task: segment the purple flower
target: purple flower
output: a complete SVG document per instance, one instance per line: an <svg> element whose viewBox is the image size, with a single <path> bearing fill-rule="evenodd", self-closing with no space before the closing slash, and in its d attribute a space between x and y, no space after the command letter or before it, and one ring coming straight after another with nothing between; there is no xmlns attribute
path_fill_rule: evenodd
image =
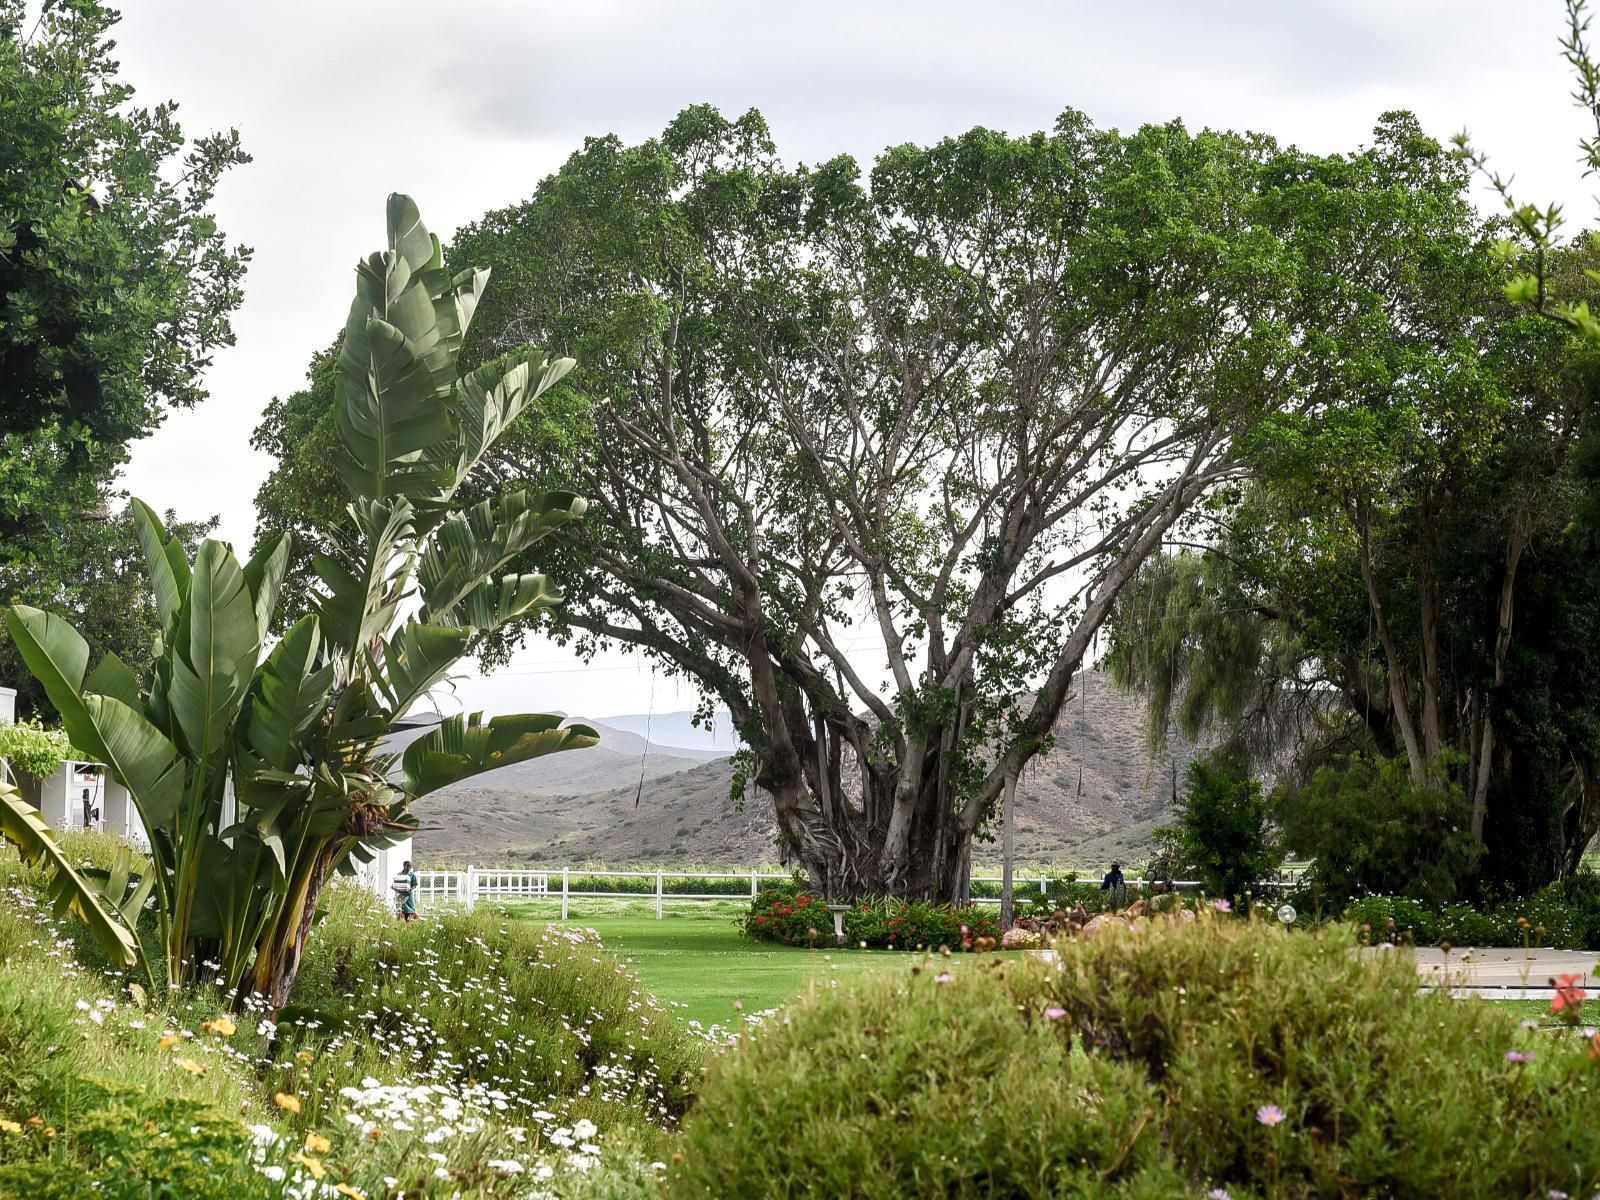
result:
<svg viewBox="0 0 1600 1200"><path fill-rule="evenodd" d="M1269 1127L1274 1127L1282 1123L1286 1118L1286 1114L1278 1106L1269 1104L1258 1108L1255 1115L1258 1122Z"/></svg>
<svg viewBox="0 0 1600 1200"><path fill-rule="evenodd" d="M1229 913L1233 910L1230 900L1220 898L1212 901L1212 906L1214 910L1220 913Z"/></svg>
<svg viewBox="0 0 1600 1200"><path fill-rule="evenodd" d="M946 971L941 973L935 977L935 982L939 984L947 984L953 980L952 974Z"/></svg>
<svg viewBox="0 0 1600 1200"><path fill-rule="evenodd" d="M1535 1057L1533 1053L1514 1050L1506 1052L1505 1057L1507 1061L1514 1063L1524 1063L1532 1061Z"/></svg>
<svg viewBox="0 0 1600 1200"><path fill-rule="evenodd" d="M1210 1190L1207 1194L1207 1200L1233 1200L1225 1188L1218 1187Z"/></svg>
<svg viewBox="0 0 1600 1200"><path fill-rule="evenodd" d="M1065 1008L1057 1006L1051 1006L1044 1009L1044 1014L1047 1019L1054 1021L1062 1019L1068 1014Z"/></svg>

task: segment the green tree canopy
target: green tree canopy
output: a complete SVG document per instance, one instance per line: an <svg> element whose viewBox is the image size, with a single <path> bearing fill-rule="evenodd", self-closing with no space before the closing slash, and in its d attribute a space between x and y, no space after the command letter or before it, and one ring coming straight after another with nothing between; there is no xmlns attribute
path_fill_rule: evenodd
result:
<svg viewBox="0 0 1600 1200"><path fill-rule="evenodd" d="M21 587L14 570L34 580L50 572L67 581L72 549L64 544L75 513L96 511L131 442L154 430L168 410L191 406L205 396L201 377L216 347L232 344L231 313L238 305L248 249L229 245L209 211L217 181L229 167L248 161L233 130L187 142L169 101L148 108L135 103L133 88L118 77L110 33L118 14L93 0L54 0L34 18L24 0L0 0L0 232L0 595Z"/></svg>

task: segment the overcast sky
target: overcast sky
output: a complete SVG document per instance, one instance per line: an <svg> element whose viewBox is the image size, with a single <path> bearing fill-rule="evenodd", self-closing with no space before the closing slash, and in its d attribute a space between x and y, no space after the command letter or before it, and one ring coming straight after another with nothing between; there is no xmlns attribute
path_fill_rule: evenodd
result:
<svg viewBox="0 0 1600 1200"><path fill-rule="evenodd" d="M1589 222L1594 202L1577 164L1576 140L1586 132L1557 44L1564 27L1560 0L1058 0L1054 3L718 0L457 0L456 4L353 0L236 4L207 0L126 0L118 37L123 74L146 102L174 98L190 134L236 125L255 161L223 182L216 211L230 237L255 248L233 349L220 352L208 379L212 399L135 447L124 486L159 509L221 517L221 535L247 548L253 532L253 496L270 465L248 442L266 400L299 387L311 351L331 341L348 308L355 260L381 245L386 193L408 191L441 237L487 210L521 201L588 136L614 132L633 142L655 134L684 106L708 100L730 114L760 108L788 160L814 162L848 151L867 164L887 145L934 140L979 124L1019 134L1047 127L1065 106L1120 129L1179 116L1192 127L1253 128L1314 151L1336 151L1360 145L1383 110L1409 108L1441 139L1465 127L1529 201L1563 201L1575 221ZM623 655L583 668L552 644L531 643L510 673L461 683L460 700L490 710L557 709L594 716L689 707L689 695Z"/></svg>

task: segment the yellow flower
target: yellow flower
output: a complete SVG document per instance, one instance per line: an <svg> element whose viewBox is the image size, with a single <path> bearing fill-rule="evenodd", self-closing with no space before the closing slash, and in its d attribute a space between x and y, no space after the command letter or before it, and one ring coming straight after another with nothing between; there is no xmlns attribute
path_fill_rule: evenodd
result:
<svg viewBox="0 0 1600 1200"><path fill-rule="evenodd" d="M178 1043L180 1040L179 1036L175 1034L169 1034L161 1037L159 1045L161 1049L167 1049Z"/></svg>
<svg viewBox="0 0 1600 1200"><path fill-rule="evenodd" d="M226 1017L220 1017L214 1020L203 1023L202 1028L207 1031L212 1032L224 1037L229 1037L236 1033L237 1027L235 1023Z"/></svg>
<svg viewBox="0 0 1600 1200"><path fill-rule="evenodd" d="M47 1126L43 1132L45 1138L49 1139L55 1137L57 1132L54 1126Z"/></svg>
<svg viewBox="0 0 1600 1200"><path fill-rule="evenodd" d="M326 1154L331 1148L331 1140L314 1132L308 1132L305 1141L305 1149L313 1153Z"/></svg>
<svg viewBox="0 0 1600 1200"><path fill-rule="evenodd" d="M176 1060L176 1065L196 1076L203 1074L206 1068L192 1059L184 1058Z"/></svg>
<svg viewBox="0 0 1600 1200"><path fill-rule="evenodd" d="M296 1114L300 1113L301 1107L299 1099L291 1094L280 1092L275 1094L275 1102L281 1108Z"/></svg>
<svg viewBox="0 0 1600 1200"><path fill-rule="evenodd" d="M15 1121L0 1119L0 1132L11 1133L19 1133L23 1130L21 1124Z"/></svg>
<svg viewBox="0 0 1600 1200"><path fill-rule="evenodd" d="M291 1161L304 1166L312 1175L318 1181L322 1180L326 1174L326 1168L320 1160L300 1154L296 1154Z"/></svg>
<svg viewBox="0 0 1600 1200"><path fill-rule="evenodd" d="M301 1050L296 1053L296 1059L303 1063L311 1063L314 1059L314 1055L309 1050Z"/></svg>
<svg viewBox="0 0 1600 1200"><path fill-rule="evenodd" d="M349 1197L353 1200L366 1200L365 1194L358 1189L345 1183L339 1183L335 1185L335 1190L342 1195Z"/></svg>
<svg viewBox="0 0 1600 1200"><path fill-rule="evenodd" d="M383 1136L383 1129L379 1126L374 1125L366 1131L366 1136L373 1140L377 1140Z"/></svg>

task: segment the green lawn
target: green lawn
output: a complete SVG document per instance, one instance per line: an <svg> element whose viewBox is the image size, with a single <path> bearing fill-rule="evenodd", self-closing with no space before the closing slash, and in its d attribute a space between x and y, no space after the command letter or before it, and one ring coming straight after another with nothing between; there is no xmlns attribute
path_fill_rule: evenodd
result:
<svg viewBox="0 0 1600 1200"><path fill-rule="evenodd" d="M870 972L902 969L925 959L926 955L864 950L817 951L752 941L738 933L732 919L743 910L743 901L710 901L691 909L667 907L663 920L655 919L653 900L586 900L570 914L569 924L598 931L606 947L636 969L648 989L669 1005L681 1021L730 1026L740 1014L769 1010L811 988L835 987ZM525 919L559 923L559 901L532 901L504 906L509 914ZM1550 1021L1549 1001L1487 1001L1517 1018ZM944 964L957 971L972 960L971 956L954 955Z"/></svg>
<svg viewBox="0 0 1600 1200"><path fill-rule="evenodd" d="M667 912L663 920L655 920L653 902L586 903L590 914L573 913L570 924L598 931L606 947L637 970L647 988L671 1007L681 1020L729 1026L738 1018L737 1002L746 1014L770 1009L812 988L832 987L874 971L906 969L926 956L901 952L851 950L819 951L751 941L736 931L731 917L742 906L708 902L703 910ZM513 914L530 919L557 920L560 912L540 903L506 906ZM948 960L955 970L970 956L957 956Z"/></svg>

